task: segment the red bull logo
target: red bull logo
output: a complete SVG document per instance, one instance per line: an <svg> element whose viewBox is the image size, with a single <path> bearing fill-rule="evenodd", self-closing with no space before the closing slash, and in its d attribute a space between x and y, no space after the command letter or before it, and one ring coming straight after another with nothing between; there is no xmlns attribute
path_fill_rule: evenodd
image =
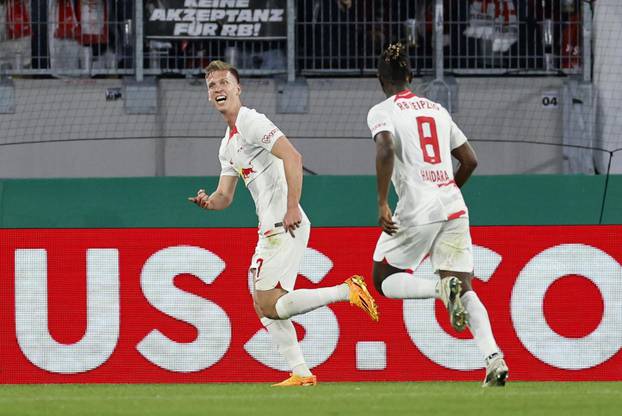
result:
<svg viewBox="0 0 622 416"><path fill-rule="evenodd" d="M252 166L250 167L241 169L241 175L245 181L248 177L253 173L256 173L252 167Z"/></svg>

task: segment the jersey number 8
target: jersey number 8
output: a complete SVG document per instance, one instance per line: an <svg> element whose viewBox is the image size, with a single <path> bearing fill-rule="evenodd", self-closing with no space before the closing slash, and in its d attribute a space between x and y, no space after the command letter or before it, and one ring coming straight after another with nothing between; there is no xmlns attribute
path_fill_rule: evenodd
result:
<svg viewBox="0 0 622 416"><path fill-rule="evenodd" d="M431 117L421 116L416 118L418 129L420 144L422 151L424 162L431 164L437 164L441 162L437 130L435 120Z"/></svg>

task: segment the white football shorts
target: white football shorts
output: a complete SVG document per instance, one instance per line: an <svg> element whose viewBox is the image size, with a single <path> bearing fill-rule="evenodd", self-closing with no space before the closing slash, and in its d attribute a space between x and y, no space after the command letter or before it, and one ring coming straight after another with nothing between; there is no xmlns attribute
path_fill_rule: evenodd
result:
<svg viewBox="0 0 622 416"><path fill-rule="evenodd" d="M469 218L458 218L452 220L421 225L399 228L397 233L391 236L383 232L379 238L372 259L377 262L385 261L393 267L406 270L415 270L428 254L435 274L440 270L460 272L473 272L473 266L472 243L469 228Z"/></svg>
<svg viewBox="0 0 622 416"><path fill-rule="evenodd" d="M310 233L310 223L303 221L298 229L294 230L294 237L288 232L284 232L266 237L260 236L251 262L250 269L256 269L254 284L255 290L269 290L279 286L288 291L293 291L301 262L306 249Z"/></svg>

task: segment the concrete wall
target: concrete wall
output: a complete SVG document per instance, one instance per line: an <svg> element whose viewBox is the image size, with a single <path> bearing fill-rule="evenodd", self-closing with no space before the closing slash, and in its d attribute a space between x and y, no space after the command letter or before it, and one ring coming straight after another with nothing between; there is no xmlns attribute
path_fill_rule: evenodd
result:
<svg viewBox="0 0 622 416"><path fill-rule="evenodd" d="M218 146L225 129L221 116L208 104L204 83L199 80L159 80L159 112L154 115L127 115L123 100L105 101L106 88L123 86L121 80L37 80L15 79L16 114L0 114L0 178L149 176L161 174L171 176L202 175L219 175L219 165L217 157ZM562 153L560 147L520 143L507 143L508 140L533 141L555 144L562 143L562 107L544 109L541 104L543 92L560 90L563 79L552 78L460 78L458 110L453 116L472 141L480 160L479 174L562 173ZM266 79L243 79L243 99L246 105L265 113L288 135L303 154L306 167L320 174L374 174L374 149L366 124L367 109L384 98L376 79L309 79L309 112L305 114L276 114L275 81ZM423 96L423 85L417 79L413 85L415 92ZM498 140L506 143L477 142L478 140Z"/></svg>
<svg viewBox="0 0 622 416"><path fill-rule="evenodd" d="M620 99L622 92L622 84L620 80L620 69L622 65L622 31L618 29L622 26L622 3L618 0L600 0L595 3L594 24L594 82L597 100L596 113L596 134L598 146L609 149L622 149L622 137L620 133L622 126L622 103ZM622 174L622 152L617 152L611 162L611 173ZM606 154L601 154L597 161L597 168L602 172L606 171L609 160Z"/></svg>

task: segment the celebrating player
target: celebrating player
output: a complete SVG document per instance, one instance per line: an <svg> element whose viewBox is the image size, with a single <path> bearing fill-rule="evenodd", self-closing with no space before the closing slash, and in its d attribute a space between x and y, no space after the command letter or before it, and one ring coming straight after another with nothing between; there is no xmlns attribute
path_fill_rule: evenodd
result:
<svg viewBox="0 0 622 416"><path fill-rule="evenodd" d="M412 78L409 60L402 45L398 42L386 48L380 56L378 70L379 81L387 99L371 108L367 121L376 145L376 162L379 222L383 230L373 254L373 278L377 290L387 298L413 299L440 298L448 309L451 325L460 332L468 325L478 347L484 356L487 369L483 386L504 386L508 375L508 368L493 336L487 312L471 285L473 273L472 245L469 228L468 211L459 188L463 186L477 165L477 159L465 136L442 106L425 98L418 97L408 89ZM429 253L432 266L441 279L436 281L413 277L407 270L414 270ZM388 193L391 179L399 198L394 216L388 203ZM461 163L454 177L451 155Z"/></svg>
<svg viewBox="0 0 622 416"><path fill-rule="evenodd" d="M314 289L294 290L298 269L309 239L310 222L299 204L302 186L302 158L284 134L265 115L243 106L240 99L241 89L237 69L221 61L212 61L205 70L209 100L222 115L228 127L219 150L221 173L216 191L209 195L202 189L189 200L207 210L223 210L231 204L239 174L252 195L259 220L259 239L250 265L254 286L253 295L255 310L292 370L289 378L274 386L302 386L315 385L317 381L308 368L301 351L294 326L289 318L335 302L349 300L351 304L363 309L374 320L378 320L377 306L368 291L362 277L354 275L338 286Z"/></svg>

